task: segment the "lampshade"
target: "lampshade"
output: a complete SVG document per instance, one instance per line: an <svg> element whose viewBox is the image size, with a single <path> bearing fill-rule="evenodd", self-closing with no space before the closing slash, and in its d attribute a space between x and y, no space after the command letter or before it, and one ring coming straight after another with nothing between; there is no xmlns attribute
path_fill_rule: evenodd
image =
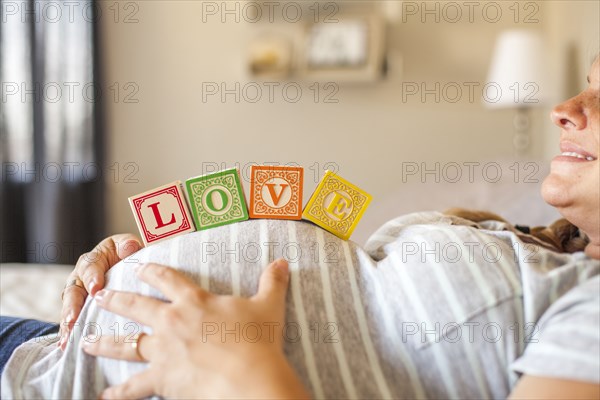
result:
<svg viewBox="0 0 600 400"><path fill-rule="evenodd" d="M547 53L544 48L544 43L541 33L530 30L512 30L503 32L497 40L488 78L483 95L483 100L485 105L492 108L521 108L541 106L548 102L548 84L547 76L548 65L545 61Z"/></svg>

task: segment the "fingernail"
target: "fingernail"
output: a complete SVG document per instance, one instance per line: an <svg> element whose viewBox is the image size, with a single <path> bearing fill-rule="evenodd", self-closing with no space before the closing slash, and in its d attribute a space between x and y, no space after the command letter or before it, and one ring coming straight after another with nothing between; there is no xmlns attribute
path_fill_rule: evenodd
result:
<svg viewBox="0 0 600 400"><path fill-rule="evenodd" d="M125 244L126 248L131 249L135 249L136 251L140 249L141 249L141 247L140 243L135 240L127 240Z"/></svg>
<svg viewBox="0 0 600 400"><path fill-rule="evenodd" d="M103 290L98 291L94 296L95 301L102 303L108 293L108 291L103 289Z"/></svg>
<svg viewBox="0 0 600 400"><path fill-rule="evenodd" d="M90 290L90 294L93 296L98 290L99 289L97 280L94 277L89 283Z"/></svg>
<svg viewBox="0 0 600 400"><path fill-rule="evenodd" d="M289 269L288 266L288 264L285 259L281 258L276 260L275 260L274 264L275 268L287 273Z"/></svg>

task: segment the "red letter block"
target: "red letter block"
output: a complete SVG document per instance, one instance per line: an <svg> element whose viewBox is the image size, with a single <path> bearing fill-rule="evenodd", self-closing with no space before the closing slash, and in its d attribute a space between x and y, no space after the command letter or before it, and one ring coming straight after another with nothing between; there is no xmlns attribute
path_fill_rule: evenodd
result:
<svg viewBox="0 0 600 400"><path fill-rule="evenodd" d="M146 246L177 235L195 231L195 230L181 186L180 180L172 183L129 198L129 201L142 238Z"/></svg>
<svg viewBox="0 0 600 400"><path fill-rule="evenodd" d="M290 219L295 220L300 220L302 216L303 167L273 166L251 166L251 173L250 203L249 212L250 218Z"/></svg>

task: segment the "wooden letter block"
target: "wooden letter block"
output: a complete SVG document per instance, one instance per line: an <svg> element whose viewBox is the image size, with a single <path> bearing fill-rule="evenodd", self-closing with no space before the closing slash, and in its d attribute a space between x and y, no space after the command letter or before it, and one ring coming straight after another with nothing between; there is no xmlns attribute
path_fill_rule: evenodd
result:
<svg viewBox="0 0 600 400"><path fill-rule="evenodd" d="M282 219L300 220L302 216L303 168L299 167L277 166L251 166L251 183L249 212L250 218L259 218Z"/></svg>
<svg viewBox="0 0 600 400"><path fill-rule="evenodd" d="M242 186L237 168L230 169L189 179L186 182L186 186L188 197L194 220L198 229L203 230L227 224L243 221L249 218Z"/></svg>
<svg viewBox="0 0 600 400"><path fill-rule="evenodd" d="M324 176L311 197L303 212L303 218L311 221L346 241L351 235L365 211L372 198L369 194L337 175L327 170Z"/></svg>
<svg viewBox="0 0 600 400"><path fill-rule="evenodd" d="M180 180L129 198L129 202L145 245L149 245L174 236L190 232L194 232L195 228L182 190Z"/></svg>

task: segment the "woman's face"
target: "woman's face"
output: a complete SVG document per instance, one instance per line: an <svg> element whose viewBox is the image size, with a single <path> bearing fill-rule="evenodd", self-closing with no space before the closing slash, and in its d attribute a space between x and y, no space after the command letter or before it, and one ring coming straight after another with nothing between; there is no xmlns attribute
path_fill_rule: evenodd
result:
<svg viewBox="0 0 600 400"><path fill-rule="evenodd" d="M542 187L542 194L546 202L557 208L564 217L579 228L589 236L591 243L586 250L587 254L596 258L600 258L600 107L600 57L598 57L590 70L588 88L578 95L555 107L551 114L552 121L561 128L560 141L560 148L561 154L553 159L551 166L551 173L545 180Z"/></svg>

